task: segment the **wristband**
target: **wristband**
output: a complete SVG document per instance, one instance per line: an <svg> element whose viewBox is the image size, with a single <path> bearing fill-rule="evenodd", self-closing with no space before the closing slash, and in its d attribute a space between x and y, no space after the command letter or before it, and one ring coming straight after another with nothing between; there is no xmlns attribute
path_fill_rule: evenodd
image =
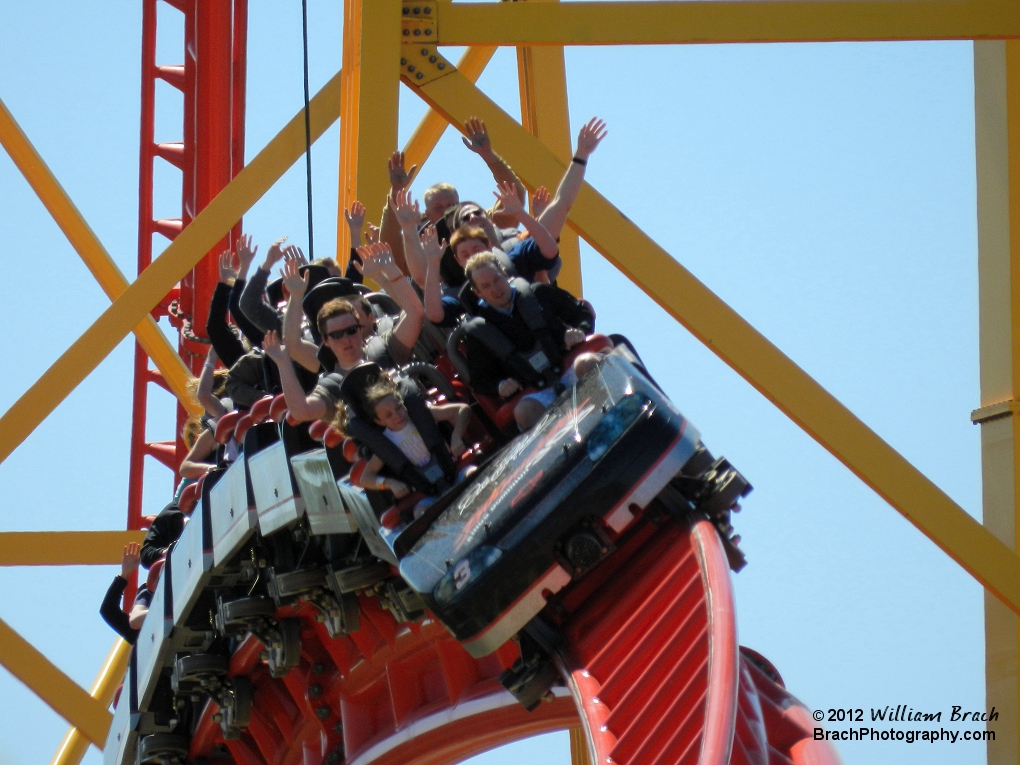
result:
<svg viewBox="0 0 1020 765"><path fill-rule="evenodd" d="M203 364L203 368L215 368L215 364L210 362L206 362Z"/></svg>
<svg viewBox="0 0 1020 765"><path fill-rule="evenodd" d="M587 162L585 159L582 159L576 156L572 157L572 162L578 164L582 166L586 166Z"/></svg>

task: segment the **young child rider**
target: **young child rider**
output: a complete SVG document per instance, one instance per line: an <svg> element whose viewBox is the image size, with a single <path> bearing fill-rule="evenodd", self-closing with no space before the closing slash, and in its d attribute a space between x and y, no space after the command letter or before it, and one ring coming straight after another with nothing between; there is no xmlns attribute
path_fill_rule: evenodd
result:
<svg viewBox="0 0 1020 765"><path fill-rule="evenodd" d="M391 380L384 379L369 387L364 394L365 407L373 416L375 424L383 429L383 435L401 451L411 464L417 468L433 483L438 483L442 478L442 469L438 462L444 455L436 455L430 451L418 429L411 420L399 389ZM435 421L452 423L453 430L447 452L455 458L467 451L463 436L470 419L470 409L467 404L457 403L439 405L428 403L428 409ZM362 475L361 482L364 487L391 491L399 500L412 490L407 484L394 478L379 478L378 474L385 464L381 457L373 454Z"/></svg>

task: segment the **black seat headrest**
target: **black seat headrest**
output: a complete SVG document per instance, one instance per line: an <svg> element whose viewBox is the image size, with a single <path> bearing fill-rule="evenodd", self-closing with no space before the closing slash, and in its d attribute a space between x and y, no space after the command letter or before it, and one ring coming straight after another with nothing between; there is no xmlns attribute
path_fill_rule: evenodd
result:
<svg viewBox="0 0 1020 765"><path fill-rule="evenodd" d="M374 422L374 418L367 408L364 395L368 388L378 381L383 375L382 369L376 363L368 362L357 366L346 373L340 388L340 397L353 411L356 415L362 418L367 422Z"/></svg>
<svg viewBox="0 0 1020 765"><path fill-rule="evenodd" d="M325 280L330 278L329 270L325 266L309 264L301 267L298 271L303 275L309 272L309 285L312 289L318 284ZM284 300L283 285L283 278L279 277L268 285L266 290L267 298L270 304L275 306Z"/></svg>

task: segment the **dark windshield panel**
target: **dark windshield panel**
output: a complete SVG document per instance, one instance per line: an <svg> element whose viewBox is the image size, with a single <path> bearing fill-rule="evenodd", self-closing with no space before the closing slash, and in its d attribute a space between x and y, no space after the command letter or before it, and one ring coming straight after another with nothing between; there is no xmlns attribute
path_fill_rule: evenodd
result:
<svg viewBox="0 0 1020 765"><path fill-rule="evenodd" d="M477 475L472 478L471 484L435 521L400 564L401 574L420 591L429 591L455 562L483 543L498 544L501 536L512 527L575 466L587 459L584 441L606 412L625 396L633 392L635 369L624 360L611 355L577 384L563 392L538 424L527 433L519 436Z"/></svg>

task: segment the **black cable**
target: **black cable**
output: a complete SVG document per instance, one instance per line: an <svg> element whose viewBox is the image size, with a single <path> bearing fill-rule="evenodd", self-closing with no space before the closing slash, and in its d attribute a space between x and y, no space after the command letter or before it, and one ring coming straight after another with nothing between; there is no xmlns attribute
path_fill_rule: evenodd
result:
<svg viewBox="0 0 1020 765"><path fill-rule="evenodd" d="M308 42L307 9L307 0L302 0L303 52L304 117L305 122L306 158L307 212L308 228L308 262L314 261L312 186L311 141L309 102L309 65Z"/></svg>

